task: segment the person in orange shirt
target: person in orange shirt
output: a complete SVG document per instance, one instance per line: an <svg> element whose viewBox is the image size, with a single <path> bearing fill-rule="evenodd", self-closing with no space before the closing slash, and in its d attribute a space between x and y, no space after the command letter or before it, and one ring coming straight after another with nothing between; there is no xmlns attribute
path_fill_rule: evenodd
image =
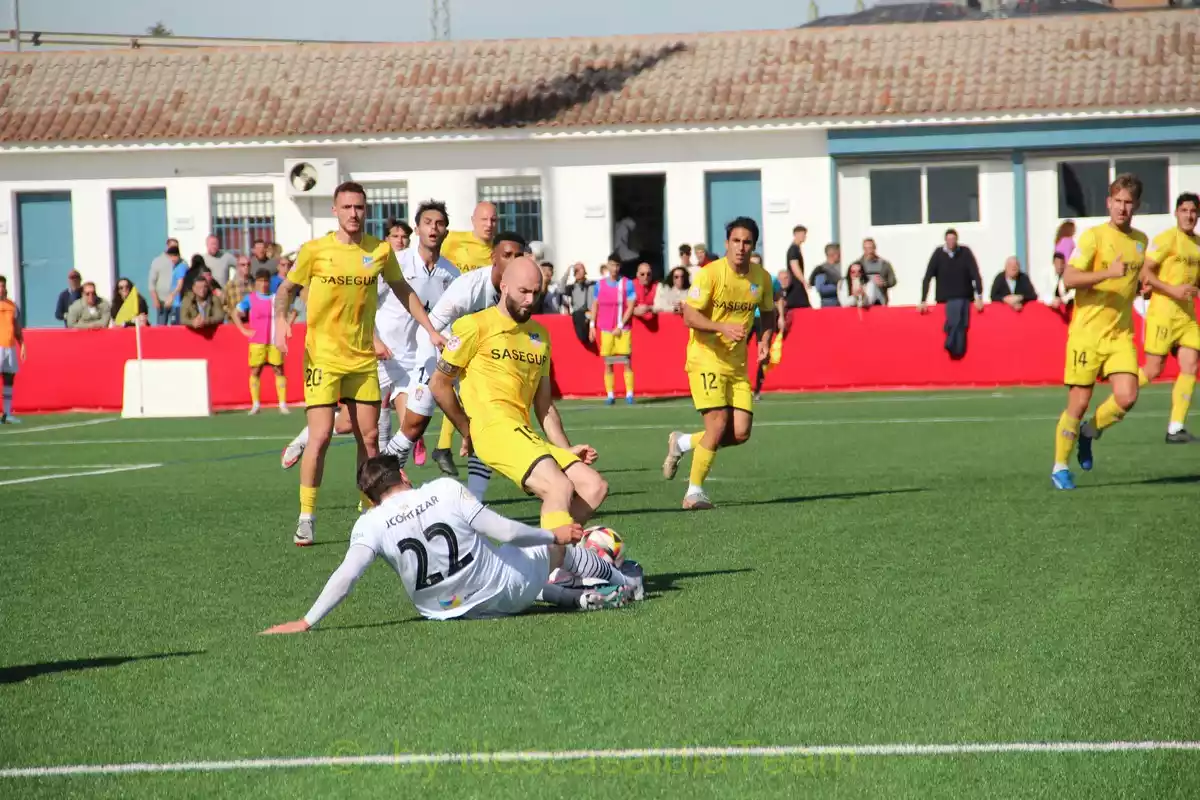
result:
<svg viewBox="0 0 1200 800"><path fill-rule="evenodd" d="M26 347L24 342L18 306L8 298L6 277L0 275L0 376L3 386L3 404L0 413L0 424L11 424L19 422L12 414L14 385L19 363L26 359Z"/></svg>

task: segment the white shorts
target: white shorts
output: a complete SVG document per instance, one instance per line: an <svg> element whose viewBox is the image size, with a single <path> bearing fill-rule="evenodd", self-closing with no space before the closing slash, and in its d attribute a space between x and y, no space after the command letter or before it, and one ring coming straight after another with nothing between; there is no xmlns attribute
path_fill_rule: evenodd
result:
<svg viewBox="0 0 1200 800"><path fill-rule="evenodd" d="M389 405L396 395L405 391L409 385L412 368L411 363L393 359L380 359L377 363L378 378L381 390L385 392L383 399Z"/></svg>
<svg viewBox="0 0 1200 800"><path fill-rule="evenodd" d="M0 373L16 374L19 368L18 349L14 347L4 347L0 349Z"/></svg>
<svg viewBox="0 0 1200 800"><path fill-rule="evenodd" d="M497 549L497 554L506 565L501 577L502 587L498 593L488 600L470 609L463 617L469 619L479 619L520 614L531 607L549 579L549 545L522 548L511 544L505 544Z"/></svg>
<svg viewBox="0 0 1200 800"><path fill-rule="evenodd" d="M428 385L432 375L437 366L438 352L428 341L426 337L418 337L418 346L415 365L410 371L410 380L407 386L407 408L420 416L428 418L432 417L436 408L436 403Z"/></svg>

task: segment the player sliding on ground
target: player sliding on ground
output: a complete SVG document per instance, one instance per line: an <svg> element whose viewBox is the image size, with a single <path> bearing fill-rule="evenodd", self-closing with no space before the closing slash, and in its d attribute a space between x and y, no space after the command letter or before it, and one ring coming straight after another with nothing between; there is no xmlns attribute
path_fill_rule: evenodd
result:
<svg viewBox="0 0 1200 800"><path fill-rule="evenodd" d="M543 282L540 269L530 257L512 260L502 275L499 305L459 319L454 325L430 385L437 403L464 438L464 445L489 466L512 480L519 488L542 499L541 527L558 533L590 518L608 494L607 482L589 465L596 460L596 451L587 445L570 445L553 402L550 375L551 342L545 327L529 319ZM531 429L531 405L548 442ZM461 405L453 384L462 372Z"/></svg>
<svg viewBox="0 0 1200 800"><path fill-rule="evenodd" d="M275 345L284 356L292 330L288 316L294 295L302 287L308 287L308 320L304 359L304 388L309 440L301 461L300 514L293 541L299 547L313 544L318 490L322 481L325 455L334 429L334 410L342 401L358 445L358 463L377 453L377 429L381 398L373 336L377 299L377 278L381 275L418 324L427 329L435 346L445 344L441 336L432 329L419 296L405 283L391 245L363 232L366 207L365 191L360 184L346 182L335 188L333 212L338 222L338 230L303 245L289 274L277 290L275 308Z"/></svg>
<svg viewBox="0 0 1200 800"><path fill-rule="evenodd" d="M757 364L769 361L771 339L777 325L771 278L762 266L752 264L750 258L760 236L756 221L741 216L726 225L726 256L698 271L683 307L683 321L690 329L685 367L695 408L703 415L704 431L688 434L673 431L668 438L668 453L663 465L664 478L673 479L683 453L694 451L689 485L681 507L690 510L710 509L714 506L702 487L719 448L741 445L750 440L753 418L753 395L747 374L748 333L753 325L756 307L760 311L763 336L758 343Z"/></svg>
<svg viewBox="0 0 1200 800"><path fill-rule="evenodd" d="M1142 194L1142 182L1132 174L1121 174L1110 185L1107 204L1110 220L1082 233L1062 277L1065 288L1076 290L1075 307L1068 334L1064 380L1068 388L1068 404L1059 421L1055 432L1055 461L1051 476L1054 487L1062 491L1076 488L1067 462L1078 439L1078 462L1085 472L1093 468L1093 442L1107 429L1121 420L1134 405L1138 396L1138 359L1133 334L1133 309L1148 238L1130 225ZM1099 376L1109 377L1113 394L1099 406L1092 420L1080 424L1091 402L1095 382Z"/></svg>
<svg viewBox="0 0 1200 800"><path fill-rule="evenodd" d="M1181 370L1173 386L1171 408L1166 443L1190 443L1198 440L1184 427L1195 386L1200 345L1200 328L1198 324L1195 303L1200 277L1200 239L1195 232L1200 204L1200 197L1191 192L1179 195L1175 205L1176 227L1162 233L1154 239L1147 251L1141 277L1153 290L1146 319L1145 363L1140 385L1146 385L1161 374L1167 354L1175 351Z"/></svg>
<svg viewBox="0 0 1200 800"><path fill-rule="evenodd" d="M639 574L626 575L586 548L568 546L581 540L583 529L577 524L565 525L553 533L506 518L482 506L461 484L443 477L414 490L393 455L370 458L359 469L359 488L376 506L359 518L354 527L345 560L328 581L314 605L302 619L268 628L266 634L306 632L343 601L377 555L394 568L417 611L428 619L482 618L518 614L530 608L543 592L555 589L549 582L550 572L559 567L579 577L599 580L605 585L579 593L578 609L591 610L621 606L644 597L643 580Z"/></svg>

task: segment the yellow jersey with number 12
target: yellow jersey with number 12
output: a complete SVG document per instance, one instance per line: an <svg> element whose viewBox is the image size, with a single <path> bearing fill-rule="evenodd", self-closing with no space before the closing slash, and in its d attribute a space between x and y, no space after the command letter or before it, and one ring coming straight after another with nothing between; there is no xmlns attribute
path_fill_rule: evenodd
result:
<svg viewBox="0 0 1200 800"><path fill-rule="evenodd" d="M300 248L295 263L286 278L293 283L308 287L306 351L311 364L342 374L376 371L376 362L373 341L374 322L377 306L377 279L381 274L387 282L403 282L403 276L390 244L365 234L359 243L341 244L333 232L306 243Z"/></svg>
<svg viewBox="0 0 1200 800"><path fill-rule="evenodd" d="M492 265L492 245L479 239L470 231L453 231L448 233L441 248L441 255L445 257L463 273L484 267Z"/></svg>
<svg viewBox="0 0 1200 800"><path fill-rule="evenodd" d="M1157 235L1147 250L1147 258L1159 264L1158 276L1163 282L1173 286L1196 285L1200 279L1200 238L1193 234L1189 235L1176 227ZM1179 301L1155 290L1150 300L1149 315L1172 317L1181 313L1191 320L1196 320L1196 309L1194 300Z"/></svg>
<svg viewBox="0 0 1200 800"><path fill-rule="evenodd" d="M773 290L771 278L762 266L751 264L746 274L740 274L731 267L724 257L708 264L697 273L687 296L687 304L715 322L739 324L748 333L753 323L756 309L765 312L773 310ZM725 375L746 375L748 337L735 343L716 333L701 332L693 329L689 331L685 370L689 372L704 371Z"/></svg>
<svg viewBox="0 0 1200 800"><path fill-rule="evenodd" d="M1133 336L1133 303L1140 285L1139 276L1147 248L1147 236L1134 228L1126 234L1107 222L1089 229L1080 236L1069 261L1070 266L1081 271L1089 272L1106 270L1120 256L1126 269L1121 277L1107 279L1093 286L1076 289L1075 308L1070 327L1070 334L1084 334L1094 339Z"/></svg>
<svg viewBox="0 0 1200 800"><path fill-rule="evenodd" d="M530 425L530 411L539 383L550 374L550 339L547 330L540 324L531 320L520 323L501 313L497 306L462 317L453 324L450 336L441 356L444 361L466 371L460 382L459 392L463 407L471 421L472 429L502 419L525 425Z"/></svg>

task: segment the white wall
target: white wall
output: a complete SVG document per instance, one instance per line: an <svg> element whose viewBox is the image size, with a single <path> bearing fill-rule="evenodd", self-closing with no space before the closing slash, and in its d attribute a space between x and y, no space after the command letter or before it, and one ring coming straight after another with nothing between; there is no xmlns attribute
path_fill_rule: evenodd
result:
<svg viewBox="0 0 1200 800"><path fill-rule="evenodd" d="M167 190L168 234L178 238L185 257L202 250L210 227L210 192L214 186L274 186L276 240L289 250L335 226L328 198L288 198L282 171L285 157L337 157L342 176L363 182L406 182L410 207L429 197L446 201L453 229L468 229L480 179L536 175L542 184L544 238L559 269L580 260L594 271L611 249L610 174L665 173L667 177L666 215L672 260L677 243L706 240L704 176L706 171L760 169L763 188L762 248L771 269L781 268L794 224L805 223L814 242L831 236L829 165L823 132L736 132L725 133L492 143L433 143L406 145L335 147L305 150L250 148L176 152L0 155L0 272L16 282L15 194L24 191L72 191L76 267L106 295L112 292L114 266L109 197L113 189L163 187ZM709 243L719 253L720 243Z"/></svg>
<svg viewBox="0 0 1200 800"><path fill-rule="evenodd" d="M861 241L869 236L876 240L879 253L891 262L896 272L897 284L890 297L891 304L910 305L919 302L921 283L931 253L943 243L945 229L956 228L961 243L970 247L979 263L985 296L995 275L1002 269L1004 260L1015 253L1013 187L1010 161L978 161L965 159L952 162L938 162L938 166L975 165L979 166L979 222L872 226L871 221L871 202L869 173L871 169L904 167L919 168L923 164L912 162L889 162L885 164L856 164L839 166L839 210L843 268L862 254ZM823 240L815 239L810 232L805 265L815 265L824 260ZM934 297L932 287L928 298Z"/></svg>

